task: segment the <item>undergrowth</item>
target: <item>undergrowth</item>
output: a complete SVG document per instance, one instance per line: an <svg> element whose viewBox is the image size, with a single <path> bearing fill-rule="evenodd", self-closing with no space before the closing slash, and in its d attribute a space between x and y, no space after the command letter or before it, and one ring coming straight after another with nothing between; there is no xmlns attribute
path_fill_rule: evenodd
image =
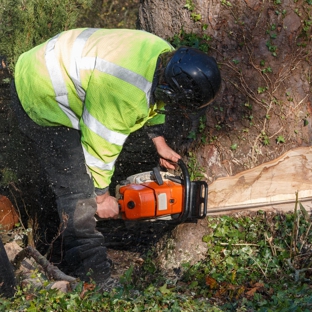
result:
<svg viewBox="0 0 312 312"><path fill-rule="evenodd" d="M184 278L190 288L199 296L210 298L211 303L217 303L222 310L227 311L310 311L312 307L311 284L312 262L312 254L311 245L312 241L311 224L311 218L301 203L297 202L294 213L282 214L259 212L254 217L246 216L239 217L227 216L208 219L210 232L202 238L208 244L208 253L205 261L187 269Z"/></svg>
<svg viewBox="0 0 312 312"><path fill-rule="evenodd" d="M194 265L184 263L179 275L173 280L158 270L152 252L146 255L144 265L139 268L131 267L120 279L122 286L109 293L102 294L88 284L80 284L75 290L65 294L54 290L26 288L18 288L12 300L1 298L0 311L66 311L144 311L311 311L312 307L311 285L312 261L312 249L311 217L301 203L297 201L294 213L281 214L260 211L252 215L238 216L234 215L217 217L208 217L208 230L202 241L207 243L207 255L203 261Z"/></svg>

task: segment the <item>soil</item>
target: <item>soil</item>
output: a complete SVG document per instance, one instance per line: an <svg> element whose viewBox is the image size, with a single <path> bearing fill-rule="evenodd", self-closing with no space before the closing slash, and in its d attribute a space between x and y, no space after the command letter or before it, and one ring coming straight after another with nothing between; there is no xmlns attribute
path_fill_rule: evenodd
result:
<svg viewBox="0 0 312 312"><path fill-rule="evenodd" d="M261 2L253 0L247 1L208 1L196 0L192 1L193 9L186 9L185 1L175 0L165 3L160 0L146 0L140 2L139 21L140 26L166 39L178 34L174 42L186 45L206 47L208 54L216 58L220 68L223 82L221 91L216 99L202 115L200 131L196 134L196 140L191 149L197 164L197 170L205 174L210 183L221 176L230 176L276 158L292 148L311 145L311 89L310 85L311 49L310 7L306 1L277 1ZM200 21L196 21L195 16L200 16ZM193 34L188 36L183 32Z"/></svg>
<svg viewBox="0 0 312 312"><path fill-rule="evenodd" d="M310 81L306 74L311 66L310 57L311 52L309 36L310 28L306 34L303 30L303 23L307 17L304 13L306 8L304 2L283 1L280 5L268 2L260 4L256 1L237 1L233 7L227 6L215 7L211 13L215 18L209 25L214 38L211 44L212 52L219 62L223 79L222 89L216 101L209 106L206 113L206 130L198 138L197 143L206 138L206 144L198 144L194 146L198 165L202 167L210 182L222 176L230 176L277 158L285 152L299 146L311 146L311 90Z"/></svg>

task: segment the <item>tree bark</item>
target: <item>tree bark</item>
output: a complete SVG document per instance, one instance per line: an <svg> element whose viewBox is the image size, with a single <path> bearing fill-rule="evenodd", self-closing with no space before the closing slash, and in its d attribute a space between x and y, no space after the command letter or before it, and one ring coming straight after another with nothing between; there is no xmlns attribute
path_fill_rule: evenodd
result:
<svg viewBox="0 0 312 312"><path fill-rule="evenodd" d="M201 28L202 24L209 24L214 29L219 21L219 17L221 2L214 0L210 1L200 0L194 0L193 2L196 9L194 13L201 13L201 22L194 22L191 16L192 11L186 8L186 1L182 0L165 1L159 0L141 0L139 11L138 26L140 28L160 36L165 39L170 38L179 33L182 29L187 33L201 33Z"/></svg>

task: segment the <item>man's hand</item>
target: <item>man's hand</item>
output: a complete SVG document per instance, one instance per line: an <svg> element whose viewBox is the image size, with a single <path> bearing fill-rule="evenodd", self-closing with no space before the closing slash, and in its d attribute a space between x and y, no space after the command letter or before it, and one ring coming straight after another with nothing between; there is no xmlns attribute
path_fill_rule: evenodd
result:
<svg viewBox="0 0 312 312"><path fill-rule="evenodd" d="M118 203L115 197L111 196L110 196L109 192L106 192L105 194L97 196L96 199L97 206L97 210L96 214L101 218L117 218L119 214L119 210Z"/></svg>
<svg viewBox="0 0 312 312"><path fill-rule="evenodd" d="M175 163L181 158L181 156L175 152L169 147L165 141L164 137L160 136L158 137L152 139L152 140L160 157L160 165L168 169L175 169L175 166L166 160L169 160Z"/></svg>

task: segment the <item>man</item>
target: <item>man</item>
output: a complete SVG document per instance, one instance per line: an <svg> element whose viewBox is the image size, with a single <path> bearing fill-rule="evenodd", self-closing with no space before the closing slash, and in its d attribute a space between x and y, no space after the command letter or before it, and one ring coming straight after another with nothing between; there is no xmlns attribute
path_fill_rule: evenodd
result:
<svg viewBox="0 0 312 312"><path fill-rule="evenodd" d="M95 29L72 29L61 33L44 43L21 55L16 65L15 74L16 93L13 89L13 106L21 129L33 142L40 159L41 170L46 175L55 197L60 220L66 220L62 233L65 253L64 259L74 275L86 281L91 277L97 284L110 283L110 261L107 259L103 236L95 230L95 213L101 218L115 218L119 212L117 201L108 191L116 160L128 135L145 125L150 125L149 136L153 141L160 158L160 164L167 168L175 168L170 162L177 162L180 156L167 145L163 135L164 114L158 114L159 110L171 109L174 113L185 109L193 110L208 104L216 95L220 87L221 81L219 70L214 59L199 51L189 48L181 48L175 51L169 43L154 35L139 30Z"/></svg>

